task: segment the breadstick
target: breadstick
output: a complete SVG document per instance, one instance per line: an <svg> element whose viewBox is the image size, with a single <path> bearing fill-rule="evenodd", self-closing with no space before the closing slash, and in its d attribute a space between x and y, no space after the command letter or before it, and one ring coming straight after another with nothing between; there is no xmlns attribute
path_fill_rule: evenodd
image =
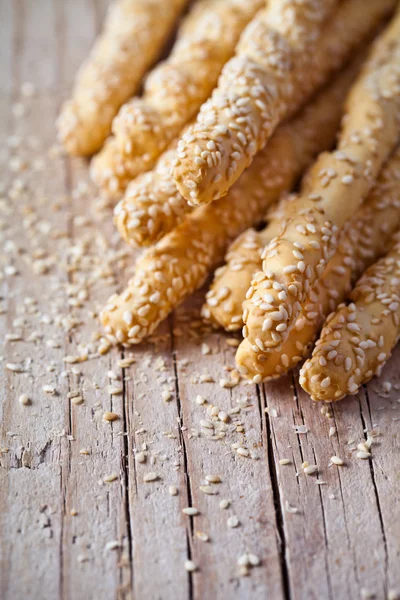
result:
<svg viewBox="0 0 400 600"><path fill-rule="evenodd" d="M269 144L256 158L254 162L227 196L234 202L241 189L247 189L251 186L253 196L265 194L266 206L277 200L279 193L290 189L304 169L308 167L318 151L323 148L327 148L333 143L339 123L343 98L348 90L359 68L360 56L325 90L321 92L317 99L304 108L300 118L292 120L289 126L282 126L271 142L276 149L275 157ZM156 168L131 182L124 197L115 209L115 222L122 237L132 246L148 246L155 243L180 223L192 209L178 191L171 174L171 165L174 158L174 151L170 150L160 157Z"/></svg>
<svg viewBox="0 0 400 600"><path fill-rule="evenodd" d="M93 157L90 166L90 174L93 181L101 191L102 191L110 198L115 200L120 199L131 180L150 169L154 166L154 161L150 157L144 156L129 158L122 155L115 142L114 138L110 136L99 153Z"/></svg>
<svg viewBox="0 0 400 600"><path fill-rule="evenodd" d="M282 192L292 185L303 169L321 149L331 143L340 118L340 101L354 74L350 67L338 80L323 92L290 123L280 127L271 140L257 168L247 170L228 196L213 204L196 209L176 228L143 254L136 266L136 274L122 294L113 296L101 316L109 340L113 342L138 343L153 332L163 318L191 293L202 285L212 267L222 259L226 245L242 231L265 215L268 206L276 201Z"/></svg>
<svg viewBox="0 0 400 600"><path fill-rule="evenodd" d="M82 65L76 81L72 99L66 102L62 108L58 123L59 136L67 151L74 155L90 155L99 150L111 130L112 121L121 105L136 91L144 74L159 54L177 18L188 1L186 0L117 0L112 3L107 16L103 31L93 48L86 62Z"/></svg>
<svg viewBox="0 0 400 600"><path fill-rule="evenodd" d="M286 202L282 201L271 210L266 218L269 222L268 226L259 232L252 228L248 229L235 240L230 246L225 257L225 264L216 270L214 274L214 279L206 296L206 301L202 308L202 315L205 320L228 331L236 331L242 328L243 302L255 273L261 269L262 263L261 254L266 244L280 233L282 216Z"/></svg>
<svg viewBox="0 0 400 600"><path fill-rule="evenodd" d="M377 183L366 201L356 212L340 242L337 252L329 262L322 277L309 295L295 324L286 341L277 349L270 353L261 352L257 347L253 349L247 338L238 349L236 358L238 366L242 374L256 382L276 378L288 371L307 355L327 315L336 309L339 303L343 301L351 289L351 284L375 261L389 250L393 233L400 228L400 148L398 148L381 172ZM240 299L237 294L235 302L239 303Z"/></svg>
<svg viewBox="0 0 400 600"><path fill-rule="evenodd" d="M312 399L318 401L331 401L340 400L348 394L356 394L361 385L367 382L375 375L379 375L399 337L400 329L400 241L388 254L369 268L357 283L350 297L352 302L348 305L341 304L328 318L313 352L312 358L306 362L300 372L300 382L304 390L310 394Z"/></svg>
<svg viewBox="0 0 400 600"><path fill-rule="evenodd" d="M264 11L260 12L245 30L237 47L236 54L224 67L217 87L208 101L202 106L195 123L179 142L174 177L181 194L193 205L205 204L224 195L265 145L277 125L296 111L318 87L322 85L334 71L340 69L358 45L370 35L380 21L395 5L394 0L351 0L340 3L335 12L336 2L332 0L321 2L313 0L271 0Z"/></svg>
<svg viewBox="0 0 400 600"><path fill-rule="evenodd" d="M146 79L144 93L141 98L134 98L123 106L114 120L112 128L121 151L129 157L140 156L144 154L156 157L166 148L173 139L181 133L182 129L197 113L201 105L209 96L216 84L223 66L233 54L241 32L264 4L265 0L202 0L195 4L180 28L177 41L168 59L155 68Z"/></svg>
<svg viewBox="0 0 400 600"><path fill-rule="evenodd" d="M292 206L292 217L287 219L281 235L270 243L263 252L263 272L254 279L244 306L244 337L248 338L252 347L257 345L261 351L267 352L280 346L286 339L297 318L308 293L323 272L327 263L337 248L339 231L351 218L362 201L367 195L383 163L395 146L399 137L400 99L400 12L377 42L361 74L348 97L346 113L337 149L333 153L322 153L312 168L304 189ZM264 298L267 293L269 301L265 303Z"/></svg>
<svg viewBox="0 0 400 600"><path fill-rule="evenodd" d="M178 192L171 174L171 170L175 157L175 148L166 151L159 159L154 169L139 176L130 183L123 198L116 206L114 212L114 221L122 237L131 245L138 247L149 246L155 243L180 223L191 210L186 201Z"/></svg>

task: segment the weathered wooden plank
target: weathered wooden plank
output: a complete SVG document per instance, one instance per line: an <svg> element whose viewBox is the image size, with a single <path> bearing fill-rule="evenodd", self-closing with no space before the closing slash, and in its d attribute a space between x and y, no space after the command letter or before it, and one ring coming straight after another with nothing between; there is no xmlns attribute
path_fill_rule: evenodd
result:
<svg viewBox="0 0 400 600"><path fill-rule="evenodd" d="M39 0L35 3L28 0L18 0L13 5L17 22L16 30L15 55L16 67L13 80L20 85L26 82L33 82L40 92L53 91L58 78L57 50L58 46L57 31L56 2L52 0Z"/></svg>
<svg viewBox="0 0 400 600"><path fill-rule="evenodd" d="M220 387L218 381L231 375L223 369L234 365L234 348L227 346L227 335L206 332L202 338L196 324L201 293L176 312L149 344L76 364L64 363L64 357L96 349L90 342L98 330L97 312L112 289L122 287L133 268L133 254L119 243L111 222L111 213L98 198L89 181L86 161L67 161L51 148L61 85L66 92L100 25L106 1L4 0L0 5L0 17L5 34L0 39L0 128L2 136L1 267L5 314L0 314L1 333L23 338L4 341L0 394L0 449L0 481L0 542L0 584L0 598L154 598L294 598L389 598L399 589L399 436L398 431L400 384L398 380L399 349L379 380L368 385L368 392L333 406L330 420L296 388L291 377L265 387L259 394L254 386ZM224 411L240 409L230 416L219 440L212 439L203 421L217 422L195 398L199 394ZM381 433L372 448L373 461L360 461L355 455L357 445L373 427ZM249 577L239 577L237 559L248 551L261 559L261 566L250 569ZM318 465L318 478L304 475L300 466L304 460ZM7 363L24 363L27 372L16 374L4 367ZM190 557L200 569L192 574L184 570L184 561ZM333 453L345 459L344 467L328 466ZM103 422L103 413L113 410L120 418L112 423ZM190 505L199 508L199 516L182 515L182 509ZM134 364L122 370L118 360L131 354ZM21 406L17 399L25 391L32 400L31 406ZM251 451L252 457L238 456L234 442ZM110 396L109 385L122 386L124 394ZM79 390L84 402L75 405L70 396ZM208 483L205 475L219 475L222 483ZM307 434L296 433L292 426L307 424ZM219 493L210 496L199 489L205 484ZM240 525L229 528L227 520L237 515ZM158 480L145 483L144 476L154 471ZM45 394L44 384L54 386L58 394ZM229 509L219 508L220 499L231 499ZM170 484L179 488L178 496L168 494ZM102 478L113 473L116 479L106 484ZM289 457L292 464L282 466L278 460ZM200 380L207 373L215 382Z"/></svg>
<svg viewBox="0 0 400 600"><path fill-rule="evenodd" d="M64 424L64 409L58 398L47 396L41 388L45 383L54 384L61 393L66 390L66 383L55 381L54 373L46 370L52 361L60 360L60 353L34 341L29 335L35 329L41 335L49 334L50 327L42 319L47 308L39 303L37 282L32 272L34 264L33 250L40 247L45 231L51 223L52 213L48 211L49 221L42 220L36 210L43 201L38 172L34 175L24 169L40 153L36 146L38 138L31 137L33 130L25 125L39 115L26 99L15 96L16 100L7 116L9 124L8 134L14 134L6 142L9 147L9 156L2 165L4 173L2 180L7 182L5 199L2 204L3 216L6 223L2 243L9 251L3 255L4 289L6 300L6 312L2 319L2 342L6 334L20 334L22 341L6 341L3 352L2 394L1 447L10 449L1 456L1 539L10 541L3 548L1 581L2 597L34 597L51 598L58 594L60 574L58 557L61 537L61 499L58 493L60 485L60 470L59 465L61 446L67 442L61 435ZM19 37L27 27L25 8L21 3L15 3L12 15L16 19L6 24L13 32L16 42L12 89L17 90L25 79L26 70L22 66L22 41ZM41 118L41 144L49 143L51 130L49 126L54 113L54 104L51 100L41 107L47 114L47 123ZM56 181L62 174L62 165L58 159L47 164L50 181ZM7 363L23 364L24 373L18 374L4 368ZM32 406L23 407L17 401L22 392L32 398ZM29 45L24 44L25 51L35 52ZM35 81L35 73L31 73L30 81ZM49 194L56 189L50 185ZM54 298L55 306L59 298Z"/></svg>
<svg viewBox="0 0 400 600"><path fill-rule="evenodd" d="M189 597L189 576L184 567L187 551L188 519L181 510L189 505L183 465L184 458L182 452L175 387L175 377L168 326L166 322L159 330L155 339L156 345L149 344L130 352L136 362L125 372L128 377L125 386L125 408L127 417L130 487L129 491L130 509L130 523L132 535L132 564L134 579L134 597L138 599L175 598L184 600ZM150 473L156 473L157 481L145 483L144 478ZM176 496L169 494L169 486L175 486L179 492Z"/></svg>
<svg viewBox="0 0 400 600"><path fill-rule="evenodd" d="M2 94L11 93L12 89L13 71L13 58L15 52L13 18L13 7L16 3L11 0L3 0L0 4L0 23L3 23L0 39L0 90Z"/></svg>
<svg viewBox="0 0 400 600"><path fill-rule="evenodd" d="M367 387L367 394L361 395L361 416L366 429L373 430L378 434L371 450L373 456L370 466L384 543L384 557L379 556L381 569L384 575L385 589L388 597L400 597L400 574L399 570L400 558L400 417L400 374L399 370L400 358L400 348L398 345L391 359L386 366L379 380L373 380ZM373 544L369 540L369 548L374 552Z"/></svg>
<svg viewBox="0 0 400 600"><path fill-rule="evenodd" d="M190 549L193 561L199 566L199 572L193 574L193 598L285 598L281 569L281 560L272 486L269 472L267 439L261 425L256 386L224 388L219 385L221 379L231 380L224 366L233 366L233 349L226 344L226 336L210 332L200 338L191 324L199 320L199 306L205 295L200 293L177 311L174 321L174 348L178 378L177 385L180 402L187 481L191 502L201 513L193 518L190 540ZM261 566L253 568L249 577L240 577L237 561L248 551L260 559ZM227 424L210 415L207 408L210 404L227 413L234 409ZM250 457L239 456L231 444L238 444L249 451ZM221 477L221 484L207 484L207 474ZM196 531L202 531L211 538L207 544L196 535ZM229 509L224 510L218 506L222 499L230 499ZM201 491L203 485L210 486L216 495L208 495ZM229 526L228 518L237 517L240 524L236 527ZM198 394L206 399L208 404L200 405L195 401ZM215 425L216 429L208 429L204 424ZM216 383L203 381L209 377ZM222 439L212 439L219 434Z"/></svg>
<svg viewBox="0 0 400 600"><path fill-rule="evenodd" d="M18 118L15 130L24 142L17 152L26 158L28 169L20 177L26 180L27 194L17 196L19 211L11 222L15 230L8 232L29 258L18 262L21 277L14 277L9 285L8 326L19 309L18 303L29 293L37 303L37 312L24 327L28 335L35 326L43 337L32 353L32 345L17 342L7 347L5 361L16 362L27 356L33 357L29 376L8 374L19 382L4 403L3 430L20 434L6 456L6 474L2 473L7 482L9 501L4 539L15 539L8 549L4 564L9 566L3 580L6 597L31 597L53 598L61 594L67 597L109 597L118 593L124 594L124 586L130 578L129 559L124 558L126 542L125 495L123 471L124 441L118 434L123 422L113 425L102 423L102 415L111 405L105 382L109 358L96 368L90 363L84 378L76 367L63 367L63 358L73 351L73 335L57 325L57 320L79 318L69 307L69 287L75 283L67 271L73 246L71 223L75 223L64 185L69 178L62 157L48 158L47 150L54 141L54 122L59 102L56 92L58 80L58 60L54 22L48 24L49 35L38 40L32 32L44 15L54 16L51 7L41 0L35 8L31 5L18 13L23 20L24 40L19 58L21 81L30 81L41 93L29 105L25 115ZM35 247L43 250L45 258L55 258L48 274L32 271L31 253ZM72 406L67 394L75 389L83 390L84 406ZM33 406L21 407L16 399L22 391L28 391ZM99 486L98 481L114 472L120 481ZM44 478L35 472L44 471L52 498L40 491ZM32 527L26 532L26 524L40 522L45 519L43 535ZM46 396L41 388L46 383L55 386L58 395ZM36 173L31 164L40 156L43 160L42 170ZM106 550L108 542L121 544L118 552ZM24 215L27 221L26 232L17 232ZM88 336L98 324L92 319L86 331ZM42 518L40 498L47 507ZM51 536L47 535L47 520L51 521ZM14 466L21 470L21 477L14 476ZM22 529L24 536L15 536L15 528ZM79 454L82 449L89 451L89 456ZM42 93L48 86L52 88L52 93ZM52 346L45 346L48 340L56 341ZM100 395L95 383L105 390ZM39 151L34 140L40 140Z"/></svg>
<svg viewBox="0 0 400 600"><path fill-rule="evenodd" d="M60 77L64 94L67 96L71 94L71 88L77 72L82 62L87 56L90 50L96 35L100 29L101 23L99 17L99 2L93 2L93 0L70 0L67 2L56 2L59 41L58 45L61 70Z"/></svg>
<svg viewBox="0 0 400 600"><path fill-rule="evenodd" d="M289 376L281 380L265 386L265 396L270 415L277 411L277 416L268 416L275 447L276 466L282 499L282 510L288 555L287 559L293 597L354 597L373 592L377 598L384 598L386 589L384 568L385 548L369 463L356 458L357 446L364 438L364 423L360 416L360 406L356 399L350 398L333 406L331 420L321 414L321 406L313 404L294 382L293 377ZM305 461L318 466L318 474L306 477L300 465ZM343 467L329 466L332 455L340 456L346 462ZM306 425L307 433L297 434L295 427ZM289 458L291 462L287 465L280 465L279 460ZM372 538L374 543L370 551L366 551ZM297 508L297 513L290 513L290 507ZM324 482L321 486L316 483L317 479Z"/></svg>

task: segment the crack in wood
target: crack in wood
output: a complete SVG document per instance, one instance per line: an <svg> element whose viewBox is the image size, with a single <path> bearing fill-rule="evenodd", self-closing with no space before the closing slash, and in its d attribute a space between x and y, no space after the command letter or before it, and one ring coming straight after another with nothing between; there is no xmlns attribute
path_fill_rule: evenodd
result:
<svg viewBox="0 0 400 600"><path fill-rule="evenodd" d="M264 385L261 389L257 384L256 388L260 415L260 421L261 427L264 432L267 443L267 449L268 463L272 487L273 500L275 508L276 525L278 538L280 555L280 562L282 577L283 589L285 600L291 600L291 596L289 570L287 560L287 545L282 508L283 504L283 500L280 492L278 478L275 461L275 455L273 446L272 437L274 435L269 416L263 409L267 406L267 395Z"/></svg>
<svg viewBox="0 0 400 600"><path fill-rule="evenodd" d="M389 563L387 539L384 524L381 503L377 486L373 461L369 459L369 464L371 479L374 491L379 520L382 536L385 555L384 560L384 566L385 578L384 583L385 595L388 593L388 569ZM367 386L365 384L363 388L368 409L371 426L372 426L372 418L370 400ZM360 416L363 426L364 436L366 440L368 436L366 431L367 427L362 408L362 404L359 399Z"/></svg>
<svg viewBox="0 0 400 600"><path fill-rule="evenodd" d="M173 315L171 315L168 320L169 324L169 329L171 344L171 355L175 379L175 391L179 422L179 437L182 449L183 459L184 474L186 482L186 488L189 506L193 506L193 502L191 481L190 472L188 466L188 452L184 435L182 431L183 421L183 414L180 395L176 352L174 348ZM187 556L190 561L193 557L193 546L194 526L193 517L189 516L189 526L186 531ZM193 600L194 596L194 584L192 572L188 571L188 600Z"/></svg>

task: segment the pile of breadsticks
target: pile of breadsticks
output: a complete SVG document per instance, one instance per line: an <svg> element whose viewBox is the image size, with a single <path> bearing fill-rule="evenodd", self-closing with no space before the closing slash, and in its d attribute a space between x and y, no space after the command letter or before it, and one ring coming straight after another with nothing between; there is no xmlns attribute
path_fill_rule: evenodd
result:
<svg viewBox="0 0 400 600"><path fill-rule="evenodd" d="M380 372L400 334L400 200L400 12L394 0L248 0L115 0L110 9L102 33L78 75L72 97L63 107L58 122L59 136L68 152L79 155L92 155L91 175L101 190L116 200L115 224L124 240L134 247L147 247L135 264L135 274L121 294L112 296L101 314L105 344L137 344L154 332L157 326L177 305L202 285L218 265L201 313L206 321L229 331L243 330L243 339L235 356L240 374L256 383L278 377L306 358L300 373L300 383L314 400L332 401L357 392L361 385ZM149 71L176 29L176 38L167 58Z"/></svg>

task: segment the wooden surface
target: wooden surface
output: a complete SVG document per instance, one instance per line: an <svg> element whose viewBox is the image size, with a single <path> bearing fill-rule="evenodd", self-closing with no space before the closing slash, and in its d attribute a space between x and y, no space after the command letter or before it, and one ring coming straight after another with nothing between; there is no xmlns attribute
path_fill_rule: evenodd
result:
<svg viewBox="0 0 400 600"><path fill-rule="evenodd" d="M106 4L104 0L0 0L0 158L1 312L0 461L0 600L205 599L392 599L400 597L400 351L395 352L380 381L374 381L357 396L336 404L328 417L299 390L296 373L270 385L221 387L220 379L229 380L235 354L228 335L199 331L198 315L204 291L174 313L149 344L122 353L135 361L128 369L119 367L120 350L75 365L62 360L90 346L99 329L95 315L113 289L122 287L133 267L133 252L119 243L112 226L111 211L91 187L85 161L67 159L55 149L54 121L62 98L66 96L77 68L92 43ZM198 394L231 415L226 426L195 401ZM356 459L356 447L373 429L372 461ZM261 561L242 577L236 561L248 552ZM208 495L201 490L207 475L219 475L221 484L208 484L216 494ZM302 470L303 461L318 465L318 473L307 477ZM120 416L114 423L103 422L103 413L111 410ZM123 386L123 395L109 396L109 384ZM329 466L333 454L344 458L344 467ZM199 569L189 574L183 566L189 557ZM194 517L181 513L189 505L200 512ZM73 404L70 397L79 391L84 403ZM145 484L144 476L153 471L159 478ZM26 407L18 401L24 392L32 402ZM237 455L237 446L249 449L249 457ZM16 373L6 366L20 364L24 372ZM237 516L238 527L229 527L227 519ZM178 496L169 495L170 485L178 487ZM145 453L146 463L136 460L140 450ZM47 385L55 387L53 396L42 389ZM229 508L220 508L220 501L230 499ZM120 381L111 381L112 370Z"/></svg>

